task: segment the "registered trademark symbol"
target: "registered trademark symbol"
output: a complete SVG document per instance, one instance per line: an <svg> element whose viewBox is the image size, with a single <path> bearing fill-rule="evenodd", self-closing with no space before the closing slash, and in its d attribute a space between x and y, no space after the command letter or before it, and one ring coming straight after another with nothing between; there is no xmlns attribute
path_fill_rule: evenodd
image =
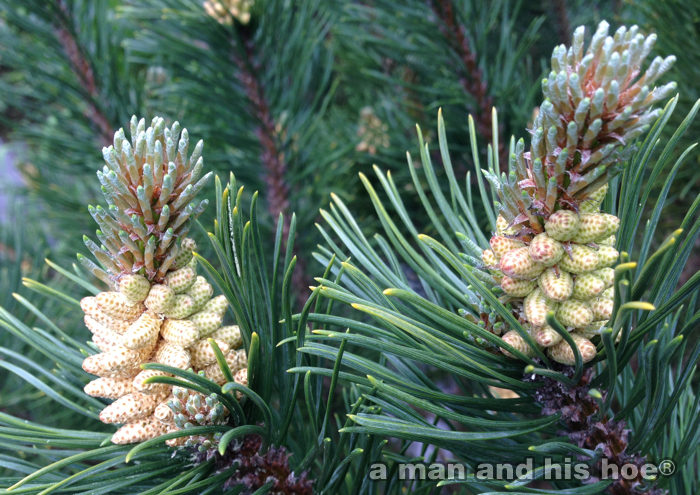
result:
<svg viewBox="0 0 700 495"><path fill-rule="evenodd" d="M674 461L670 459L664 459L659 463L658 467L660 474L667 477L672 475L675 471L676 467Z"/></svg>

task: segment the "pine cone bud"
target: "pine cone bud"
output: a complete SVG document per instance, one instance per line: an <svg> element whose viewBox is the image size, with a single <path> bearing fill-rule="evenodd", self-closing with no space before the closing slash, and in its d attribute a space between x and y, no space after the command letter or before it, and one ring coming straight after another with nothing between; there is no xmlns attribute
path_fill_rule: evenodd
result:
<svg viewBox="0 0 700 495"><path fill-rule="evenodd" d="M108 378L135 376L140 370L140 364L152 353L152 348L148 347L140 350L131 350L124 348L117 348L101 354L90 356L83 361L83 369L87 372L101 377Z"/></svg>
<svg viewBox="0 0 700 495"><path fill-rule="evenodd" d="M601 279L605 285L606 289L613 287L614 283L615 274L614 269L610 268L602 268L594 271L592 274Z"/></svg>
<svg viewBox="0 0 700 495"><path fill-rule="evenodd" d="M501 281L500 286L506 294L512 297L526 297L533 289L537 287L537 281L518 280L505 276Z"/></svg>
<svg viewBox="0 0 700 495"><path fill-rule="evenodd" d="M159 404L154 411L153 416L159 421L164 424L169 425L174 425L174 418L175 414L171 407L167 403L175 399L172 395L169 400Z"/></svg>
<svg viewBox="0 0 700 495"><path fill-rule="evenodd" d="M236 324L231 326L227 326L221 327L212 333L209 337L216 340L221 340L225 342L229 345L230 349L238 349L242 344L242 338L239 327Z"/></svg>
<svg viewBox="0 0 700 495"><path fill-rule="evenodd" d="M557 332L549 325L545 325L533 331L533 336L538 344L544 347L550 347L558 343L562 340L562 336Z"/></svg>
<svg viewBox="0 0 700 495"><path fill-rule="evenodd" d="M167 273L164 280L165 284L171 288L176 294L181 294L186 292L195 284L197 277L196 270L188 265L184 267Z"/></svg>
<svg viewBox="0 0 700 495"><path fill-rule="evenodd" d="M614 303L611 299L602 298L598 298L590 302L590 306L592 313L592 321L596 321L609 320L612 314Z"/></svg>
<svg viewBox="0 0 700 495"><path fill-rule="evenodd" d="M99 323L120 335L126 332L130 326L131 322L114 318L106 314L97 303L97 299L94 297L85 297L80 301L81 308L85 314Z"/></svg>
<svg viewBox="0 0 700 495"><path fill-rule="evenodd" d="M505 275L518 280L531 280L536 278L542 273L545 268L542 264L538 263L531 258L527 247L522 247L508 252L500 259L500 266L501 270Z"/></svg>
<svg viewBox="0 0 700 495"><path fill-rule="evenodd" d="M226 356L226 362L234 375L241 369L245 368L247 365L247 357L244 350L237 351L230 351ZM226 384L226 379L217 362L204 368L205 374L207 378L220 385Z"/></svg>
<svg viewBox="0 0 700 495"><path fill-rule="evenodd" d="M594 319L594 315L591 309L587 303L574 299L569 299L559 305L556 313L556 317L559 322L566 327L580 328L589 325Z"/></svg>
<svg viewBox="0 0 700 495"><path fill-rule="evenodd" d="M167 342L186 348L192 346L199 338L199 332L194 322L183 320L167 318L164 322L161 328L161 335Z"/></svg>
<svg viewBox="0 0 700 495"><path fill-rule="evenodd" d="M574 285L573 297L580 300L587 300L593 297L597 297L601 295L605 289L605 285L603 281L593 274L587 273L589 274L582 274L577 276Z"/></svg>
<svg viewBox="0 0 700 495"><path fill-rule="evenodd" d="M561 243L555 240L546 233L541 233L534 237L531 242L529 248L529 254L533 260L542 264L547 267L550 267L559 262L564 254L564 249Z"/></svg>
<svg viewBox="0 0 700 495"><path fill-rule="evenodd" d="M101 292L95 298L97 303L102 311L107 315L113 318L117 319L130 321L136 319L145 309L142 303L131 304L124 295L118 292Z"/></svg>
<svg viewBox="0 0 700 495"><path fill-rule="evenodd" d="M187 319L196 325L198 332L199 338L205 337L213 332L221 326L223 319L222 315L215 313L198 312L194 314Z"/></svg>
<svg viewBox="0 0 700 495"><path fill-rule="evenodd" d="M211 299L214 291L212 286L208 283L204 277L198 276L195 282L187 292L187 294L194 300L194 311L198 311L202 309L207 302Z"/></svg>
<svg viewBox="0 0 700 495"><path fill-rule="evenodd" d="M574 274L578 274L590 272L598 269L599 259L596 251L586 246L571 243L570 248L571 246L571 254L563 256L559 264L560 268Z"/></svg>
<svg viewBox="0 0 700 495"><path fill-rule="evenodd" d="M595 213L583 213L579 215L580 226L576 234L572 239L572 241L580 244L586 244L602 238L608 237L606 234L608 227L608 222L606 218L603 214Z"/></svg>
<svg viewBox="0 0 700 495"><path fill-rule="evenodd" d="M619 252L615 248L611 246L601 245L597 252L599 260L597 269L611 267L616 264L619 256Z"/></svg>
<svg viewBox="0 0 700 495"><path fill-rule="evenodd" d="M191 367L191 356L188 350L179 345L166 342L162 342L157 349L155 356L155 360L159 363L181 369L187 369Z"/></svg>
<svg viewBox="0 0 700 495"><path fill-rule="evenodd" d="M128 378L99 378L88 383L84 388L85 393L90 396L109 399L117 399L125 395L132 393L136 391L133 386L132 379L127 377Z"/></svg>
<svg viewBox="0 0 700 495"><path fill-rule="evenodd" d="M508 221L500 214L497 219L497 224L496 222L497 230L498 235L513 235L516 233L514 227L508 228Z"/></svg>
<svg viewBox="0 0 700 495"><path fill-rule="evenodd" d="M119 280L119 292L124 295L129 303L134 305L143 301L148 294L151 286L149 282L144 276L128 274L123 276Z"/></svg>
<svg viewBox="0 0 700 495"><path fill-rule="evenodd" d="M613 246L613 248L616 244L616 237L615 235L611 235L611 236L606 238L602 240L597 241L597 244L603 246Z"/></svg>
<svg viewBox="0 0 700 495"><path fill-rule="evenodd" d="M571 366L575 364L575 359L573 351L569 344L563 340L557 344L549 348L548 355L557 362L562 364ZM596 347L589 340L582 336L572 332L571 336L581 355L583 363L586 363L592 360L597 354Z"/></svg>
<svg viewBox="0 0 700 495"><path fill-rule="evenodd" d="M243 368L236 373L234 377L234 382L245 387L248 387L248 368ZM243 394L240 392L236 392L236 397L239 401L243 398Z"/></svg>
<svg viewBox="0 0 700 495"><path fill-rule="evenodd" d="M188 265L192 261L193 257L193 253L197 248L196 242L190 238L185 238L181 243L180 248L169 270L177 270Z"/></svg>
<svg viewBox="0 0 700 495"><path fill-rule="evenodd" d="M172 308L175 302L175 292L169 287L165 285L157 284L152 286L144 302L146 308L147 308L155 313L166 313Z"/></svg>
<svg viewBox="0 0 700 495"><path fill-rule="evenodd" d="M208 313L215 313L224 316L228 308L228 302L225 296L221 295L209 300L204 306L201 311Z"/></svg>
<svg viewBox="0 0 700 495"><path fill-rule="evenodd" d="M534 327L541 327L546 324L546 316L547 312L556 310L558 303L547 299L541 289L535 289L524 299L524 308L527 321Z"/></svg>
<svg viewBox="0 0 700 495"><path fill-rule="evenodd" d="M496 258L500 260L507 252L523 247L524 243L520 241L506 237L502 236L491 236L490 243L491 249L494 254Z"/></svg>
<svg viewBox="0 0 700 495"><path fill-rule="evenodd" d="M567 210L560 210L549 216L545 223L545 229L550 237L558 241L569 241L577 234L580 224L579 217L575 212Z"/></svg>
<svg viewBox="0 0 700 495"><path fill-rule="evenodd" d="M561 302L566 300L571 297L574 289L574 283L572 277L567 271L559 270L559 273L552 268L547 268L538 279L538 284L546 298L552 301Z"/></svg>
<svg viewBox="0 0 700 495"><path fill-rule="evenodd" d="M86 315L84 318L85 325L93 334L93 338L97 337L106 345L111 348L117 347L121 347L121 335L113 331L105 325L100 324L94 319Z"/></svg>
<svg viewBox="0 0 700 495"><path fill-rule="evenodd" d="M137 392L125 395L114 402L102 410L100 414L100 420L105 423L125 423L144 418L150 415L163 397L146 395Z"/></svg>
<svg viewBox="0 0 700 495"><path fill-rule="evenodd" d="M490 250L484 250L482 254L482 260L486 266L490 267L497 266L498 264L498 260L495 255L493 251L489 249Z"/></svg>
<svg viewBox="0 0 700 495"><path fill-rule="evenodd" d="M160 422L152 416L134 421L124 425L113 435L111 441L115 444L128 444L146 441L164 434L168 432L168 426Z"/></svg>
<svg viewBox="0 0 700 495"><path fill-rule="evenodd" d="M192 365L194 368L201 369L216 362L216 356L210 344L207 340L201 340L190 349L192 361ZM229 352L230 348L229 344L222 340L214 340L219 347L224 356Z"/></svg>
<svg viewBox="0 0 700 495"><path fill-rule="evenodd" d="M580 204L579 208L579 212L584 213L598 213L602 202L604 200L608 190L608 184L605 185L596 190L591 194Z"/></svg>
<svg viewBox="0 0 700 495"><path fill-rule="evenodd" d="M536 353L515 330L510 330L501 338L510 345L528 357L534 357ZM516 359L517 357L508 351L501 347L501 352L505 355L510 358Z"/></svg>
<svg viewBox="0 0 700 495"><path fill-rule="evenodd" d="M185 318L193 313L195 309L195 301L187 294L177 294L174 298L171 308L163 313L167 318L174 319L181 319Z"/></svg>
<svg viewBox="0 0 700 495"><path fill-rule="evenodd" d="M154 377L171 376L167 373L156 370L143 370L133 379L132 384L135 390L142 394L149 395L165 394L169 392L171 387L169 385L157 383L143 383L146 379Z"/></svg>
<svg viewBox="0 0 700 495"><path fill-rule="evenodd" d="M603 213L603 217L605 218L606 224L606 228L604 234L602 234L599 240L603 240L608 238L613 235L619 230L620 222L619 218L611 214Z"/></svg>
<svg viewBox="0 0 700 495"><path fill-rule="evenodd" d="M161 328L161 320L154 312L146 311L137 319L121 337L121 344L128 349L137 350L153 345L157 339Z"/></svg>

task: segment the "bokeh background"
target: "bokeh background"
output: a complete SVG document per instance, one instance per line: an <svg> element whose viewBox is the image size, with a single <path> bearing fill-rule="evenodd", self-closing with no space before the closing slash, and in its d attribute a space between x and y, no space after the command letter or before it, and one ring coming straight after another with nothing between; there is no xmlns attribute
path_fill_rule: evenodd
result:
<svg viewBox="0 0 700 495"><path fill-rule="evenodd" d="M54 322L69 333L84 331L80 313L61 311L60 296L30 292L22 283L28 276L77 299L83 294L43 262L47 258L70 270L77 252L84 252L83 235L94 235L95 227L86 205L100 203L101 196L95 171L101 167L101 147L110 145L115 131L127 126L132 114L181 122L194 140L205 139L205 165L220 174L234 173L246 197L259 190L265 204L264 227L271 232L280 211L297 214L297 294L304 299L314 276L323 273L312 254L321 236L314 225L333 192L352 205L362 227L369 228L372 206L365 198L358 174L374 175L372 165L389 170L400 188L412 188L405 151L417 156L416 125L435 153L437 110L443 108L453 163L465 181L473 178L473 153L485 159L487 146L496 146L503 158L511 136L523 137L540 97L540 83L554 45L568 42L575 26L584 24L590 33L603 18L615 28L638 23L643 32L659 34L654 54L676 54L678 61L669 79L677 80L681 96L676 125L700 94L700 4L695 0L532 0L525 2L498 0L206 0L0 0L0 306L31 326L37 316L16 300L17 293L56 318ZM44 415L44 423L70 424L69 414L44 414L49 401L6 369L0 366L0 410L29 419ZM664 233L674 230L700 190L698 153L690 156L664 211ZM21 340L0 329L0 345L23 355L29 352ZM201 240L212 224L212 209L192 235ZM676 149L682 150L700 135L697 121ZM430 234L430 222L416 206L414 222ZM480 141L473 150L467 134L472 121ZM700 269L700 257L695 256L687 266L688 275ZM498 109L497 123L493 120L492 106Z"/></svg>

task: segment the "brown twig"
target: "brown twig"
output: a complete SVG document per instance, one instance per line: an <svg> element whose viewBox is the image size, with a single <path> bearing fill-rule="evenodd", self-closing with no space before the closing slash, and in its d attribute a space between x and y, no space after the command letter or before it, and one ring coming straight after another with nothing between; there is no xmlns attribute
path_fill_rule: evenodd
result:
<svg viewBox="0 0 700 495"><path fill-rule="evenodd" d="M82 87L89 96L87 103L88 107L84 112L85 117L94 124L99 132L99 137L102 143L107 146L111 144L114 134L114 129L107 118L94 102L100 97L95 80L92 67L79 44L69 23L70 13L64 1L58 0L57 4L62 14L57 18L60 25L57 31L57 36L66 55L71 64L71 68Z"/></svg>
<svg viewBox="0 0 700 495"><path fill-rule="evenodd" d="M278 134L275 129L275 124L257 74L260 68L255 62L253 41L243 31L242 36L244 44L242 51L233 46L232 59L239 71L238 76L245 89L245 93L249 101L250 112L258 120L259 125L255 132L261 146L261 161L264 167L264 177L267 188L266 197L267 209L273 220L277 219L280 213L284 214L283 236L285 248L290 226L291 215L289 211L290 203L289 199L290 191L286 178L287 164L284 157L284 153L280 150ZM305 261L294 246L294 251L297 261L293 276L293 284L297 291L299 302L308 289L305 280Z"/></svg>
<svg viewBox="0 0 700 495"><path fill-rule="evenodd" d="M440 21L439 28L442 34L452 42L462 61L460 82L467 93L471 95L477 106L474 117L474 121L477 132L491 144L493 138L492 117L493 100L488 91L488 85L484 78L484 74L477 64L477 56L470 44L465 32L465 27L456 20L452 0L438 0L439 7L433 0L429 0L430 6ZM501 164L507 164L507 155L503 141L499 140L498 152Z"/></svg>

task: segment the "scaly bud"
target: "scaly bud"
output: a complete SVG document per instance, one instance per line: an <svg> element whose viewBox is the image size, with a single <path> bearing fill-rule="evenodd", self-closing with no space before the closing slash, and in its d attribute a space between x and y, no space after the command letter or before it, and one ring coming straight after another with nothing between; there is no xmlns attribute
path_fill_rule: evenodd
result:
<svg viewBox="0 0 700 495"><path fill-rule="evenodd" d="M505 276L501 281L500 286L506 294L512 297L526 297L537 285L537 281L518 280Z"/></svg>
<svg viewBox="0 0 700 495"><path fill-rule="evenodd" d="M552 347L550 347L548 352L550 357L559 363L571 366L575 364L575 360L574 353L571 347L566 341L562 340L557 344ZM571 336L581 355L583 363L589 362L597 355L596 347L589 340L582 336L572 332Z"/></svg>
<svg viewBox="0 0 700 495"><path fill-rule="evenodd" d="M170 343L186 348L192 346L199 338L199 332L194 322L183 320L167 318L164 322L161 328L161 334L164 339Z"/></svg>
<svg viewBox="0 0 700 495"><path fill-rule="evenodd" d="M579 215L580 223L580 227L576 234L571 241L581 244L586 244L601 238L606 233L608 224L606 217L602 214L594 213L583 213Z"/></svg>
<svg viewBox="0 0 700 495"><path fill-rule="evenodd" d="M217 341L221 340L227 343L230 349L235 349L239 348L242 344L242 338L239 327L236 324L231 326L227 326L221 327L208 336Z"/></svg>
<svg viewBox="0 0 700 495"><path fill-rule="evenodd" d="M597 297L601 295L605 289L605 285L603 281L592 273L577 275L574 286L573 297L580 300L587 300L593 297Z"/></svg>
<svg viewBox="0 0 700 495"><path fill-rule="evenodd" d="M571 243L571 254L563 256L559 264L562 269L575 274L587 273L596 270L599 263L599 259L596 251L588 247Z"/></svg>
<svg viewBox="0 0 700 495"><path fill-rule="evenodd" d="M590 306L592 313L592 321L596 321L609 320L612 314L614 303L612 300L604 298L598 298L591 302L590 301Z"/></svg>
<svg viewBox="0 0 700 495"><path fill-rule="evenodd" d="M213 294L213 287L208 283L204 277L198 276L194 284L190 288L186 293L194 300L194 311L199 311L210 299Z"/></svg>
<svg viewBox="0 0 700 495"><path fill-rule="evenodd" d="M529 357L534 357L536 354L535 350L529 346L521 336L514 330L509 330L502 338L505 342L513 347L525 355ZM512 354L508 351L501 347L501 351L505 355L510 358L516 358L516 356Z"/></svg>
<svg viewBox="0 0 700 495"><path fill-rule="evenodd" d="M175 301L175 292L169 287L165 285L157 284L152 286L144 302L145 307L155 313L165 313L171 309Z"/></svg>
<svg viewBox="0 0 700 495"><path fill-rule="evenodd" d="M512 278L522 280L532 280L539 276L544 271L545 266L535 261L531 258L527 247L521 247L508 252L501 258L500 263L501 271L506 275Z"/></svg>
<svg viewBox="0 0 700 495"><path fill-rule="evenodd" d="M562 336L551 327L549 325L545 325L545 326L538 328L533 331L533 336L538 344L544 347L549 347L553 346L558 343L562 340Z"/></svg>
<svg viewBox="0 0 700 495"><path fill-rule="evenodd" d="M201 340L191 348L192 366L198 369L201 369L216 362L216 356L210 344L207 340ZM222 340L214 340L219 347L224 356L229 352L230 348L229 344Z"/></svg>
<svg viewBox="0 0 700 495"><path fill-rule="evenodd" d="M168 342L164 342L159 345L155 355L155 359L158 363L182 369L188 369L191 365L191 356L188 350L179 345Z"/></svg>
<svg viewBox="0 0 700 495"><path fill-rule="evenodd" d="M611 267L616 264L619 256L619 252L615 248L610 246L603 245L598 248L597 254L599 259L598 268L604 268Z"/></svg>
<svg viewBox="0 0 700 495"><path fill-rule="evenodd" d="M555 240L546 233L541 233L534 237L531 242L529 248L529 254L533 260L542 264L547 267L552 266L559 262L564 254L564 249L560 242Z"/></svg>
<svg viewBox="0 0 700 495"><path fill-rule="evenodd" d="M138 317L145 309L141 303L132 304L124 295L118 292L101 292L95 298L97 303L102 311L110 317L122 320L132 320Z"/></svg>
<svg viewBox="0 0 700 495"><path fill-rule="evenodd" d="M151 416L128 423L121 427L112 437L111 441L115 444L128 444L142 442L162 435L168 432L168 427Z"/></svg>
<svg viewBox="0 0 700 495"><path fill-rule="evenodd" d="M614 278L615 276L614 269L610 268L602 268L591 273L602 280L606 288L611 288L614 284Z"/></svg>
<svg viewBox="0 0 700 495"><path fill-rule="evenodd" d="M135 350L144 348L153 345L158 337L161 325L161 320L154 312L146 311L137 319L121 337L121 343L125 348Z"/></svg>
<svg viewBox="0 0 700 495"><path fill-rule="evenodd" d="M135 392L132 382L132 378L99 378L88 383L84 388L85 393L90 396L109 399L117 399L125 395Z"/></svg>
<svg viewBox="0 0 700 495"><path fill-rule="evenodd" d="M204 306L201 311L208 313L215 313L224 316L228 308L228 301L224 295L220 295L209 300Z"/></svg>
<svg viewBox="0 0 700 495"><path fill-rule="evenodd" d="M198 312L187 318L188 320L194 323L198 330L200 339L210 334L221 326L223 319L222 315L215 313Z"/></svg>
<svg viewBox="0 0 700 495"><path fill-rule="evenodd" d="M523 247L525 245L523 242L502 236L493 236L490 240L491 249L496 257L499 261L507 252Z"/></svg>
<svg viewBox="0 0 700 495"><path fill-rule="evenodd" d="M181 294L189 290L196 281L197 275L195 269L188 266L184 267L167 273L164 279L165 284L171 288L176 294Z"/></svg>
<svg viewBox="0 0 700 495"><path fill-rule="evenodd" d="M482 260L487 267L490 267L498 265L498 260L495 255L493 251L489 249L490 250L484 250L482 254Z"/></svg>
<svg viewBox="0 0 700 495"><path fill-rule="evenodd" d="M560 302L564 301L571 297L574 289L574 283L570 274L564 270L556 270L548 267L538 279L538 284L545 297L551 301Z"/></svg>
<svg viewBox="0 0 700 495"><path fill-rule="evenodd" d="M569 299L559 305L556 314L557 320L563 325L567 327L579 328L587 326L595 319L592 311L588 304L582 301L575 299Z"/></svg>
<svg viewBox="0 0 700 495"><path fill-rule="evenodd" d="M559 210L551 215L545 222L545 229L551 238L560 241L567 241L572 239L578 231L580 224L579 217L575 212L567 210Z"/></svg>
<svg viewBox="0 0 700 495"><path fill-rule="evenodd" d="M558 305L559 304L546 298L541 289L535 289L524 299L524 308L527 321L534 327L541 327L546 324L546 316L549 311L555 311Z"/></svg>

